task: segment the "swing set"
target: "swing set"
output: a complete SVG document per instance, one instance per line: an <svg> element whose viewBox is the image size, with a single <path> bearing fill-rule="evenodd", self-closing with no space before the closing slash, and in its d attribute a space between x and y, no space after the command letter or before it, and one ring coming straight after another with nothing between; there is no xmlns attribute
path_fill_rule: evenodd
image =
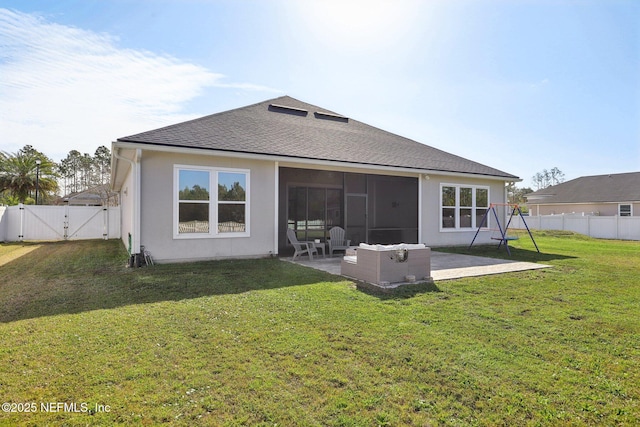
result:
<svg viewBox="0 0 640 427"><path fill-rule="evenodd" d="M484 214L472 241L471 242L468 248L470 250L478 235L481 229L488 226L488 219L490 212L492 212L496 222L497 228L490 229L492 232L490 239L499 241L498 249L504 244L505 247L508 254L511 255L509 247L509 241L518 240L520 237L513 235L508 235L508 230L514 215L518 213L538 253L541 252L540 251L527 224L522 215L522 212L518 204L500 203L491 203L489 208ZM496 207L500 206L508 207L511 211L508 221L505 227L502 227L496 208Z"/></svg>

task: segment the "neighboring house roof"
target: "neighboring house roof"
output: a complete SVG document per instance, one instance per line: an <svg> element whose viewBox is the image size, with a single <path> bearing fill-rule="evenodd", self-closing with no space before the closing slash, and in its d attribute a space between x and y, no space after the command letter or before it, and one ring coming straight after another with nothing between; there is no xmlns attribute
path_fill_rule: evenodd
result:
<svg viewBox="0 0 640 427"><path fill-rule="evenodd" d="M116 198L118 193L111 191L108 184L104 184L79 192L73 192L60 198L62 203L67 203L71 205L81 205L100 206L104 204L108 204L109 199Z"/></svg>
<svg viewBox="0 0 640 427"><path fill-rule="evenodd" d="M516 176L379 129L313 105L302 102L288 96L284 96L256 104L211 115L166 127L118 139L118 142L125 142L165 146L204 149L308 159L405 168L473 174L504 178L510 180L520 180Z"/></svg>
<svg viewBox="0 0 640 427"><path fill-rule="evenodd" d="M582 177L542 189L527 195L527 201L531 204L587 203L624 202L640 201L640 172L591 176Z"/></svg>

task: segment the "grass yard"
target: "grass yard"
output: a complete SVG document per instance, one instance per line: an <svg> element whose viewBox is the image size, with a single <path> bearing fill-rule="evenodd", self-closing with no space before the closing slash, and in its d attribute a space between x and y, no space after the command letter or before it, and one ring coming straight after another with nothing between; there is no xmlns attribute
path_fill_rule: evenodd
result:
<svg viewBox="0 0 640 427"><path fill-rule="evenodd" d="M398 295L376 295L358 290L351 281L277 260L208 262L125 269L126 252L119 241L86 241L30 245L0 244L0 403L6 402L0 415L0 425L96 425L351 426L640 425L640 242L605 241L553 232L540 232L535 235L543 254L537 254L528 238L512 242L512 258L554 265L549 269L440 282L422 289L413 287ZM470 253L491 256L506 256L494 247L474 247Z"/></svg>

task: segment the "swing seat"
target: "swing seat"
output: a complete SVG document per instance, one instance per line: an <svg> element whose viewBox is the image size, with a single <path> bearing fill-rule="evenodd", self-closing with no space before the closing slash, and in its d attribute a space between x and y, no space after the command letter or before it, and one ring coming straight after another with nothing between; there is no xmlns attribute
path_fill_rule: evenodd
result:
<svg viewBox="0 0 640 427"><path fill-rule="evenodd" d="M498 237L491 237L492 240L507 241L517 240L520 238L517 236L505 236L504 240L501 236L496 236Z"/></svg>

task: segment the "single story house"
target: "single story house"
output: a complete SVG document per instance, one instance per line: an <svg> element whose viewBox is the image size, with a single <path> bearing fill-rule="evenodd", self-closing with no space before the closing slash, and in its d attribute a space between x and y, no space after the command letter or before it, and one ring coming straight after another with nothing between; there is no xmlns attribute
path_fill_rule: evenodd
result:
<svg viewBox="0 0 640 427"><path fill-rule="evenodd" d="M102 184L80 192L73 192L58 199L55 204L60 205L67 204L71 206L118 206L118 193L112 192L109 184Z"/></svg>
<svg viewBox="0 0 640 427"><path fill-rule="evenodd" d="M582 177L542 189L527 195L527 205L531 215L576 214L607 216L640 216L640 172L590 176Z"/></svg>
<svg viewBox="0 0 640 427"><path fill-rule="evenodd" d="M335 226L344 228L353 245L361 243L424 243L430 246L469 244L482 217L491 203L505 203L506 183L520 180L516 176L385 131L311 104L285 96L119 139L112 144L112 189L120 193L123 240L134 257L139 256L141 244L150 252L156 263L228 258L271 256L284 253L290 247L286 229L293 228L299 240L328 239L328 230ZM481 233L480 239L488 243L490 233Z"/></svg>

